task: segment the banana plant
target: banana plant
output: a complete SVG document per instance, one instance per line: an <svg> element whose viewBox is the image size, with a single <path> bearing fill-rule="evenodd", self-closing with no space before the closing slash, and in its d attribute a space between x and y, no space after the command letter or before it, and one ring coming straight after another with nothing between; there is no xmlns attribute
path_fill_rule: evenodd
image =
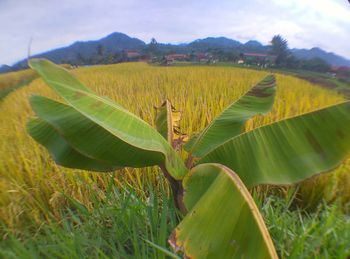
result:
<svg viewBox="0 0 350 259"><path fill-rule="evenodd" d="M180 132L179 125L180 114L167 99L158 109L154 128L118 104L106 98L99 97L63 68L43 59L32 59L28 63L62 99L65 103L59 102L40 96L31 96L30 103L37 116L29 120L27 127L29 133L33 138L47 149L57 164L66 167L103 172L116 170L125 167L134 167L159 166L164 175L169 182L174 195L174 202L183 215L183 219L170 236L168 241L175 251L182 254L185 258L278 258L274 245L261 215L248 190L260 184L290 185L335 168L350 152L350 102L344 102L312 112L273 123L244 133L244 124L255 115L268 113L273 106L276 89L275 77L271 74L254 86L239 99L231 104L200 133L192 137L184 146L189 155L186 165L177 152L188 137Z"/></svg>

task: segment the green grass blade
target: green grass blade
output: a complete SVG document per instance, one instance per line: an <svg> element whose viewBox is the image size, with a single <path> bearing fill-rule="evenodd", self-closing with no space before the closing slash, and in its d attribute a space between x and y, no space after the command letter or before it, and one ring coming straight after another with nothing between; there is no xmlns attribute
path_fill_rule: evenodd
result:
<svg viewBox="0 0 350 259"><path fill-rule="evenodd" d="M143 240L152 247L163 253L163 254L168 256L168 257L176 259L178 259L182 258L177 255L158 245L146 239Z"/></svg>

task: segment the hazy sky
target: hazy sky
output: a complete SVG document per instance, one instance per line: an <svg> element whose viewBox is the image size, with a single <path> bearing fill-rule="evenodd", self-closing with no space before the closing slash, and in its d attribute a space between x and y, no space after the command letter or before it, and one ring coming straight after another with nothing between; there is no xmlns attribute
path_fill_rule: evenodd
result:
<svg viewBox="0 0 350 259"><path fill-rule="evenodd" d="M0 0L0 64L11 64L27 56L28 41L32 38L32 54L68 45L78 40L89 40L101 38L115 31L126 33L130 36L137 37L147 42L154 36L159 42L188 42L198 38L213 36L224 36L244 42L251 39L258 40L265 44L276 34L280 34L288 40L290 47L304 48L319 47L350 58L350 5L348 0L219 0L212 1L204 0L106 0Z"/></svg>

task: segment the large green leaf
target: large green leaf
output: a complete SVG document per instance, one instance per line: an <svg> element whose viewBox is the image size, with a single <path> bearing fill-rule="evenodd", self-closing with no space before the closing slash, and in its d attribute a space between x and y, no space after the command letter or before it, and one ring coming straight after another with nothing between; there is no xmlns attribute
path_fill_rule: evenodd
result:
<svg viewBox="0 0 350 259"><path fill-rule="evenodd" d="M46 147L54 159L56 163L65 167L105 172L110 171L117 169L116 166L105 161L100 161L86 156L82 154L71 146L69 144L50 124L44 121L39 118L35 118L30 120L27 125L28 131L33 138L41 144Z"/></svg>
<svg viewBox="0 0 350 259"><path fill-rule="evenodd" d="M291 184L310 177L318 173L329 171L338 165L350 152L350 102L345 102L333 106L299 116L287 119L265 126L256 129L238 136L226 142L202 158L198 163L207 163L214 162L223 164L234 170L248 187L252 187L259 184Z"/></svg>
<svg viewBox="0 0 350 259"><path fill-rule="evenodd" d="M48 85L77 111L92 122L109 132L121 141L126 143L123 150L118 150L122 153L131 154L132 150L148 151L151 155L142 158L146 161L150 156L162 154L164 158L162 163L164 163L167 170L175 179L180 179L186 174L187 170L179 156L159 133L148 124L133 114L111 101L100 97L91 92L76 79L67 71L49 61L41 59L31 59L28 64L35 69ZM87 142L92 140L84 139ZM94 148L98 149L99 145ZM129 166L133 166L131 163Z"/></svg>
<svg viewBox="0 0 350 259"><path fill-rule="evenodd" d="M185 204L189 212L176 228L169 239L170 243L176 251L182 251L186 258L201 259L214 258L253 258L255 259L278 258L272 241L257 207L248 191L237 175L227 167L217 164L204 164L195 167L191 171L184 179L184 198Z"/></svg>
<svg viewBox="0 0 350 259"><path fill-rule="evenodd" d="M165 100L162 104L161 106L156 108L156 116L155 121L156 127L159 133L171 144L181 136L180 132L180 128L181 112L177 111L173 106L169 100Z"/></svg>
<svg viewBox="0 0 350 259"><path fill-rule="evenodd" d="M70 106L52 100L41 96L32 96L30 100L33 109L37 115L48 123L68 142L70 146L77 150L82 154L91 158L121 167L129 166L130 167L142 167L155 165L159 165L164 161L164 157L162 153L136 148L114 136L114 135L80 113ZM37 139L40 137L37 135Z"/></svg>
<svg viewBox="0 0 350 259"><path fill-rule="evenodd" d="M188 145L185 145L186 150L191 153L195 157L201 157L210 152L224 142L236 136L242 132L245 122L253 116L269 112L274 102L275 90L275 78L273 75L269 75L256 85L253 87L244 95L240 99L229 106L217 117L192 141L190 141Z"/></svg>
<svg viewBox="0 0 350 259"><path fill-rule="evenodd" d="M162 103L162 105L156 108L157 111L155 121L156 127L158 131L176 150L179 149L183 142L187 141L187 135L181 133L180 128L181 112L175 109L175 108L168 99Z"/></svg>
<svg viewBox="0 0 350 259"><path fill-rule="evenodd" d="M170 102L167 100L165 101L164 101L160 107L156 107L156 112L155 125L158 132L170 143L172 142L172 128L171 121L172 123L171 116L171 106Z"/></svg>

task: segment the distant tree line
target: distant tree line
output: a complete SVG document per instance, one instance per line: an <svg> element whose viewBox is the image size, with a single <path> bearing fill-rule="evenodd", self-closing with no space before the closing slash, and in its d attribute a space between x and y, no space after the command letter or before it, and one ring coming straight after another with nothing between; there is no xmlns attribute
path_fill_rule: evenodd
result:
<svg viewBox="0 0 350 259"><path fill-rule="evenodd" d="M87 57L78 52L73 62L71 61L64 61L61 63L68 63L72 65L88 65L105 64L109 64L118 63L122 61L122 56L121 52L110 53L105 51L104 47L100 44L98 45L97 45L95 53L92 54Z"/></svg>
<svg viewBox="0 0 350 259"><path fill-rule="evenodd" d="M276 56L273 66L277 68L300 69L321 72L325 72L330 71L331 67L327 62L320 58L304 59L299 59L295 57L289 49L287 40L279 35L275 35L271 41L268 50L268 54ZM195 56L198 52L198 48L189 46L185 47L178 46L175 50L173 45L159 44L155 38L152 38L150 42L143 49L138 50L143 57L148 57L149 61L159 62L163 62L166 55L177 53L188 54L190 58ZM79 53L76 55L75 62L69 61L66 62L75 65L84 65L109 64L121 62L125 61L122 51L113 53L107 52L102 45L98 45L95 52L87 57ZM215 47L201 43L200 50L213 56L217 60L223 62L236 62L242 58L243 54L248 48L240 46L228 48L219 47ZM264 52L261 47L257 46L252 46L248 49L252 52Z"/></svg>
<svg viewBox="0 0 350 259"><path fill-rule="evenodd" d="M327 72L331 70L331 65L324 60L320 58L304 59L299 59L294 56L291 52L288 47L288 43L286 39L279 35L277 35L272 38L271 43L270 54L276 55L275 66L279 68L300 69L321 72Z"/></svg>

